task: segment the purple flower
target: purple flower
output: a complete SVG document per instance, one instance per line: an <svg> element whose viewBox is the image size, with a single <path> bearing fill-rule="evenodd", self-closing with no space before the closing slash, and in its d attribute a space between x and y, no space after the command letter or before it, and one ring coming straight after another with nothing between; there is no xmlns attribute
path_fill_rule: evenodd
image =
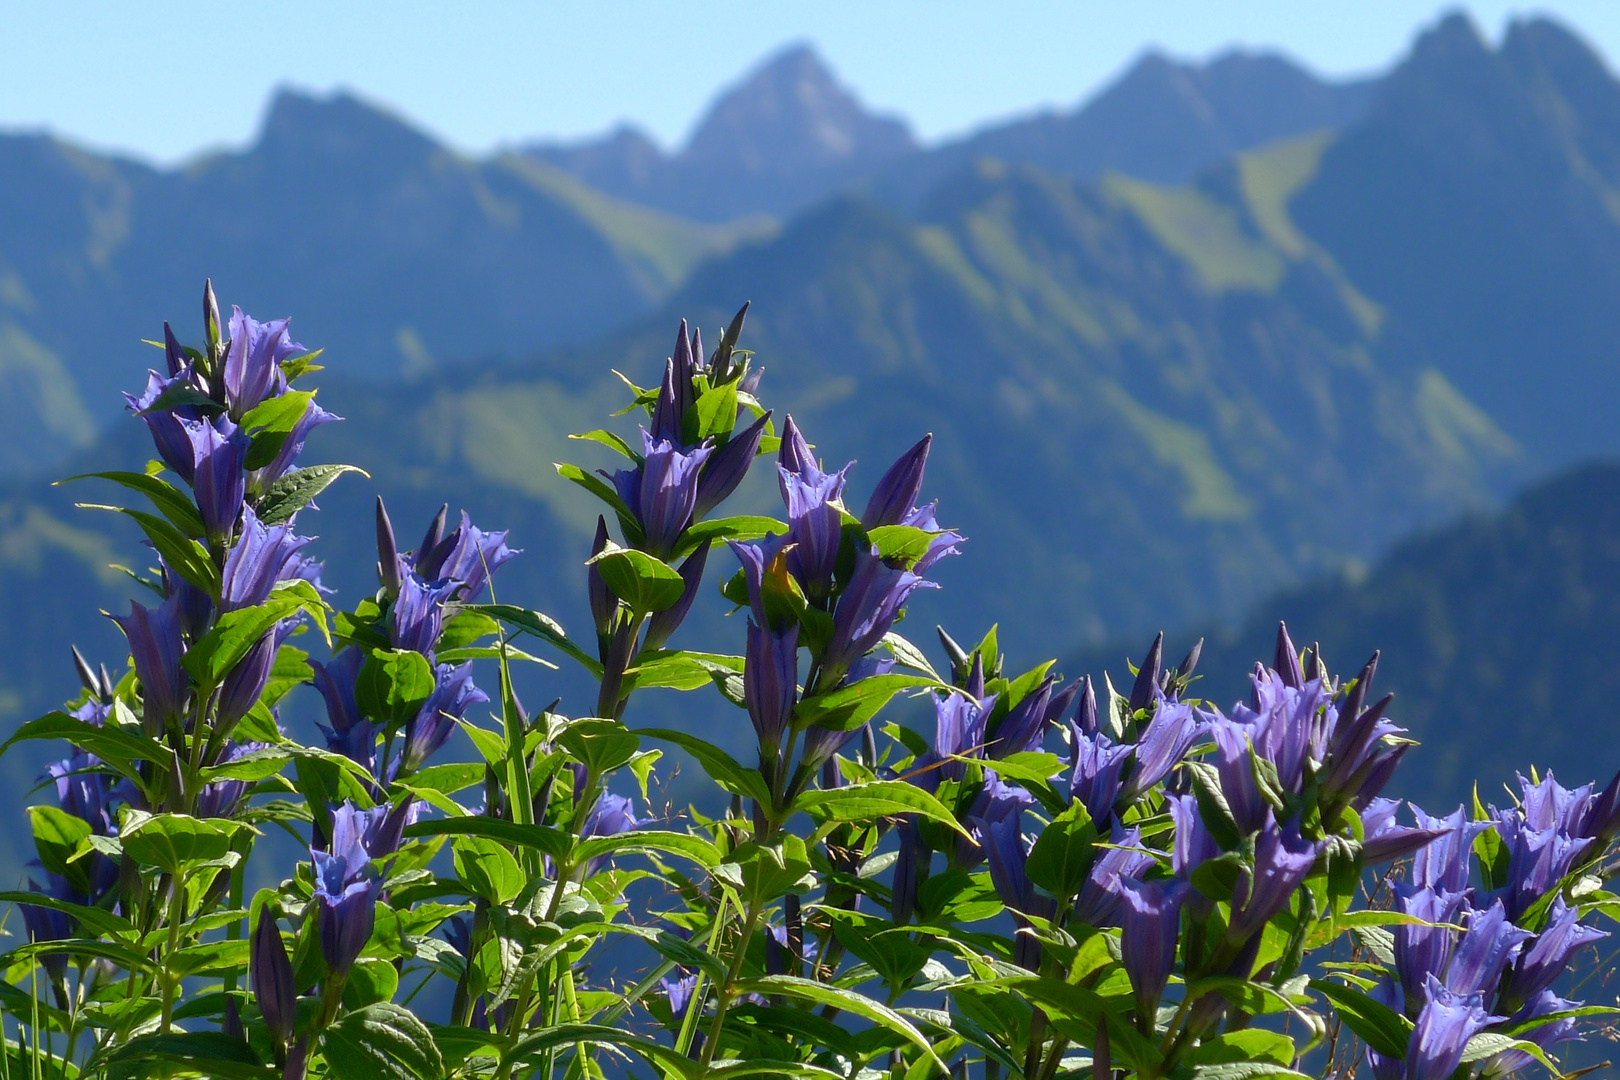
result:
<svg viewBox="0 0 1620 1080"><path fill-rule="evenodd" d="M1181 907L1188 886L1178 881L1143 881L1127 878L1122 880L1120 913L1122 927L1121 958L1135 995L1137 1017L1152 1018L1174 967Z"/></svg>
<svg viewBox="0 0 1620 1080"><path fill-rule="evenodd" d="M264 526L250 506L242 510L242 531L227 556L223 570L221 591L223 610L227 612L266 603L277 582L299 578L304 564L298 553L310 542L310 538L295 535L290 524Z"/></svg>
<svg viewBox="0 0 1620 1080"><path fill-rule="evenodd" d="M987 810L987 817L973 819L972 823L988 860L992 882L1001 900L1021 923L1014 947L1014 962L1028 970L1038 971L1042 950L1039 941L1025 932L1021 917L1028 916L1049 919L1055 912L1054 900L1040 894L1027 876L1028 849L1021 832L1022 805L1012 801L1004 802L997 800Z"/></svg>
<svg viewBox="0 0 1620 1080"><path fill-rule="evenodd" d="M1481 994L1457 994L1448 989L1431 974L1424 983L1426 1000L1416 1020L1415 1028L1410 1038L1406 1059L1406 1080L1448 1080L1459 1066L1466 1043L1487 1026L1504 1018L1491 1016L1485 1011Z"/></svg>
<svg viewBox="0 0 1620 1080"><path fill-rule="evenodd" d="M34 943L68 939L74 935L74 920L65 913L54 908L31 904L21 905L24 924L29 940ZM29 880L29 891L43 894L54 899L78 903L82 898L75 895L64 879L54 874L48 874L49 888L41 888L33 879ZM68 958L64 952L41 955L40 960L53 982L60 983L66 978Z"/></svg>
<svg viewBox="0 0 1620 1080"><path fill-rule="evenodd" d="M787 540L785 534L768 534L759 540L751 542L727 541L728 546L739 561L743 570L750 608L755 620L760 626L779 631L794 621L792 612L774 603L767 604L768 599L774 601L788 586Z"/></svg>
<svg viewBox="0 0 1620 1080"><path fill-rule="evenodd" d="M1608 936L1607 932L1580 924L1578 909L1569 907L1560 895L1552 902L1545 927L1530 946L1522 951L1509 978L1504 997L1509 1007L1531 1001L1550 988L1567 967L1572 956L1580 949Z"/></svg>
<svg viewBox="0 0 1620 1080"><path fill-rule="evenodd" d="M684 1013L691 998L696 989L698 976L692 973L675 979L664 978L660 980L660 985L668 1001L672 1014L678 1017Z"/></svg>
<svg viewBox="0 0 1620 1080"><path fill-rule="evenodd" d="M786 418L782 434L778 460L779 466L779 483L784 504L788 499L786 484L782 470L797 476L806 483L815 484L826 474L821 471L808 443L807 443L791 415Z"/></svg>
<svg viewBox="0 0 1620 1080"><path fill-rule="evenodd" d="M1363 826L1362 858L1365 864L1371 866L1410 854L1429 847L1451 834L1452 828L1441 825L1413 828L1396 823L1396 815L1401 805L1400 799L1373 798L1361 814ZM1416 807L1413 812L1422 814Z"/></svg>
<svg viewBox="0 0 1620 1080"><path fill-rule="evenodd" d="M1615 776L1604 789L1590 800L1574 835L1593 838L1595 842L1591 850L1598 852L1606 849L1620 830L1620 771Z"/></svg>
<svg viewBox="0 0 1620 1080"><path fill-rule="evenodd" d="M322 695L329 725L328 736L346 734L355 726L364 722L356 700L356 686L359 673L365 661L365 656L358 648L350 647L341 650L327 665L313 660L311 664L314 674L312 683Z"/></svg>
<svg viewBox="0 0 1620 1080"><path fill-rule="evenodd" d="M214 727L221 734L227 734L258 702L269 680L280 645L295 624L290 620L283 620L260 637L224 678L215 711Z"/></svg>
<svg viewBox="0 0 1620 1080"><path fill-rule="evenodd" d="M189 369L166 379L154 371L150 372L146 389L138 398L127 393L123 395L128 405L147 425L155 447L163 462L188 484L192 483L195 473L195 455L189 428L202 424L191 410L184 410L192 416L183 418L180 410L172 409L149 410L164 393L178 386L192 386L192 377Z"/></svg>
<svg viewBox="0 0 1620 1080"><path fill-rule="evenodd" d="M818 726L812 726L806 729L800 759L800 768L809 773L819 769L860 733L860 729L841 731Z"/></svg>
<svg viewBox="0 0 1620 1080"><path fill-rule="evenodd" d="M588 600L599 642L611 636L619 605L618 600L606 583L595 563L590 561L587 566ZM599 515L597 527L591 550L593 558L606 550L610 537L604 516Z"/></svg>
<svg viewBox="0 0 1620 1080"><path fill-rule="evenodd" d="M683 318L674 352L667 362L659 394L655 400L652 418L653 430L657 438L683 446L683 420L687 410L695 403L692 381L695 364L686 322Z"/></svg>
<svg viewBox="0 0 1620 1080"><path fill-rule="evenodd" d="M1581 1041L1576 1020L1571 1017L1558 1018L1520 1032L1516 1037L1532 1043L1545 1050L1567 1040ZM1514 1027L1562 1012L1571 1011L1580 1007L1580 1003L1560 998L1549 990L1544 990L1510 1019ZM1517 1049L1509 1049L1487 1058L1480 1080L1492 1080L1517 1073L1535 1061L1531 1054Z"/></svg>
<svg viewBox="0 0 1620 1080"><path fill-rule="evenodd" d="M621 470L612 477L620 497L635 515L643 531L646 550L659 557L667 556L689 523L695 507L700 469L714 450L706 444L684 451L678 442L666 438L658 439L642 428L644 455L643 464L634 470Z"/></svg>
<svg viewBox="0 0 1620 1080"><path fill-rule="evenodd" d="M212 423L203 422L186 428L192 443L195 466L193 481L193 491L208 538L215 543L223 543L230 538L243 508L246 488L243 466L250 444L249 438L227 421L221 421L228 429L223 431Z"/></svg>
<svg viewBox="0 0 1620 1080"><path fill-rule="evenodd" d="M472 683L472 662L468 661L458 666L443 664L437 665L435 689L416 715L406 723L403 742L395 776L408 776L421 768L429 757L443 745L472 704L489 701L488 695Z"/></svg>
<svg viewBox="0 0 1620 1080"><path fill-rule="evenodd" d="M767 411L745 430L733 434L727 443L714 452L699 478L693 514L694 521L701 519L731 495L746 475L762 441L771 413Z"/></svg>
<svg viewBox="0 0 1620 1080"><path fill-rule="evenodd" d="M1413 865L1412 878L1414 885L1454 893L1461 893L1468 889L1471 870L1471 854L1475 837L1493 827L1490 821L1471 821L1462 806L1445 818L1432 817L1413 805L1414 817L1420 829L1435 831L1441 834L1416 852Z"/></svg>
<svg viewBox="0 0 1620 1080"><path fill-rule="evenodd" d="M930 541L928 549L912 568L913 573L924 575L942 558L959 554L959 549L966 539L962 534L953 530L941 528L937 520L937 500L913 510L900 524L939 534Z"/></svg>
<svg viewBox="0 0 1620 1080"><path fill-rule="evenodd" d="M1504 969L1523 943L1536 936L1509 923L1500 900L1487 909L1474 909L1469 914L1466 929L1457 944L1454 954L1445 974L1444 984L1454 993L1464 995L1479 993L1494 998Z"/></svg>
<svg viewBox="0 0 1620 1080"><path fill-rule="evenodd" d="M268 907L261 907L251 942L249 978L256 1004L278 1048L283 1048L292 1036L296 1012L297 996L294 972L276 920L270 913Z"/></svg>
<svg viewBox="0 0 1620 1080"><path fill-rule="evenodd" d="M1517 920L1534 904L1557 886L1570 871L1576 860L1593 842L1588 838L1576 839L1554 827L1536 830L1527 826L1518 809L1495 812L1496 828L1509 852L1509 861L1506 884L1492 895L1504 899L1510 918Z"/></svg>
<svg viewBox="0 0 1620 1080"><path fill-rule="evenodd" d="M390 615L390 635L393 648L415 650L432 660L443 623L443 606L461 587L461 583L454 580L427 581L414 572L405 576Z"/></svg>
<svg viewBox="0 0 1620 1080"><path fill-rule="evenodd" d="M824 672L842 674L852 664L876 646L889 631L911 593L920 587L936 587L911 572L889 568L879 556L875 547L857 546L854 573L839 599L834 615L832 636L821 658Z"/></svg>
<svg viewBox="0 0 1620 1080"><path fill-rule="evenodd" d="M797 699L798 626L793 624L780 633L761 628L751 618L748 623L744 676L744 700L760 746L762 761L775 761Z"/></svg>
<svg viewBox="0 0 1620 1080"><path fill-rule="evenodd" d="M603 791L586 816L579 831L582 838L611 836L631 831L644 823L635 816L633 805L629 798ZM587 877L596 874L607 861L608 856L599 856L590 860L586 870Z"/></svg>
<svg viewBox="0 0 1620 1080"><path fill-rule="evenodd" d="M122 617L111 616L124 632L130 647L132 660L141 686L143 709L143 725L148 734L157 737L165 731L168 724L180 720L187 689L187 678L181 662L185 647L181 637L181 609L178 601L173 596L153 611L132 600L130 615Z"/></svg>
<svg viewBox="0 0 1620 1080"><path fill-rule="evenodd" d="M1558 784L1550 769L1538 784L1533 784L1522 775L1517 776L1523 795L1519 810L1527 826L1535 830L1554 828L1578 838L1592 797L1592 785L1588 784L1576 789L1567 789Z"/></svg>
<svg viewBox="0 0 1620 1080"><path fill-rule="evenodd" d="M1207 729L1208 723L1200 717L1191 706L1167 699L1155 687L1156 705L1152 717L1134 745L1135 767L1125 781L1121 797L1130 802L1159 783L1183 758L1190 747Z"/></svg>
<svg viewBox="0 0 1620 1080"><path fill-rule="evenodd" d="M1076 723L1070 722L1071 748L1073 760L1070 787L1071 798L1083 802L1093 821L1101 825L1112 817L1114 805L1119 796L1122 770L1133 749L1129 744L1116 744L1100 731L1088 736Z"/></svg>
<svg viewBox="0 0 1620 1080"><path fill-rule="evenodd" d="M1392 698L1387 695L1368 709L1362 710L1379 659L1376 653L1363 668L1351 690L1334 714L1321 785L1323 801L1331 805L1363 805L1381 790L1403 748L1386 741L1386 737L1405 735L1405 731L1383 718Z"/></svg>
<svg viewBox="0 0 1620 1080"><path fill-rule="evenodd" d="M363 862L387 858L396 853L403 839L403 831L419 817L424 804L407 795L403 801L391 806L386 804L362 810L347 802L332 811L330 850L336 854L347 854L350 858L349 872L352 877Z"/></svg>
<svg viewBox="0 0 1620 1080"><path fill-rule="evenodd" d="M1280 827L1268 816L1257 840L1253 870L1240 875L1232 903L1233 913L1229 929L1230 934L1237 939L1246 939L1260 932L1273 916L1283 909L1315 863L1320 844L1301 837L1297 818Z"/></svg>
<svg viewBox="0 0 1620 1080"><path fill-rule="evenodd" d="M270 463L249 473L247 477L247 489L255 495L261 495L290 470L303 451L309 433L317 426L342 419L310 400L301 415L283 441Z"/></svg>
<svg viewBox="0 0 1620 1080"><path fill-rule="evenodd" d="M1140 829L1134 826L1125 829L1116 819L1112 824L1108 848L1098 854L1074 906L1072 922L1100 928L1116 925L1125 879L1143 877L1155 864L1155 858L1142 849Z"/></svg>
<svg viewBox="0 0 1620 1080"><path fill-rule="evenodd" d="M1426 979L1444 975L1456 943L1454 932L1446 927L1454 922L1466 903L1463 894L1440 891L1425 886L1402 892L1399 899L1402 912L1431 925L1401 924L1393 928L1395 961L1401 987L1409 1005L1421 1001Z"/></svg>
<svg viewBox="0 0 1620 1080"><path fill-rule="evenodd" d="M432 577L460 582L462 587L455 598L465 602L472 602L482 590L492 573L521 552L506 547L507 531L485 532L474 526L466 512L462 510L460 526L440 546L445 549L432 569Z"/></svg>
<svg viewBox="0 0 1620 1080"><path fill-rule="evenodd" d="M929 433L898 458L876 485L861 519L862 526L869 530L882 526L901 524L913 511L922 485L926 462L932 439Z"/></svg>
<svg viewBox="0 0 1620 1080"><path fill-rule="evenodd" d="M343 981L372 934L379 886L375 874L367 873L351 879L345 877L347 862L344 856L336 856L323 852L312 852L316 870L315 900L317 904L318 925L323 957L333 978Z"/></svg>
<svg viewBox="0 0 1620 1080"><path fill-rule="evenodd" d="M1065 709L1073 695L1067 690L1054 701L1052 693L1056 680L1049 676L1034 690L1025 695L1002 719L993 733L987 736L986 757L999 760L1015 754L1039 749L1048 729Z"/></svg>
<svg viewBox="0 0 1620 1080"><path fill-rule="evenodd" d="M306 351L304 346L290 340L287 334L288 318L261 323L244 314L239 307L233 307L229 327L230 342L224 365L224 387L232 418L238 420L268 397L277 396L286 390L286 382L280 367L283 361Z"/></svg>
<svg viewBox="0 0 1620 1080"><path fill-rule="evenodd" d="M844 471L817 475L813 482L779 467L788 520L788 538L793 546L788 555L790 569L810 599L826 599L831 593L834 573L842 540L843 512L841 501L848 465Z"/></svg>
<svg viewBox="0 0 1620 1080"><path fill-rule="evenodd" d="M381 496L377 496L375 507L375 527L378 555L377 571L380 585L384 593L390 600L397 595L401 584L402 568L395 532Z"/></svg>

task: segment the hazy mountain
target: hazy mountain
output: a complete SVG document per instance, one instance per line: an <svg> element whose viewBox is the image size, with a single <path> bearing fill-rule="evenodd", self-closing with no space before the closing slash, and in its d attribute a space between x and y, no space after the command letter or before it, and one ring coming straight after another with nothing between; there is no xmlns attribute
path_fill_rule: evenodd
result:
<svg viewBox="0 0 1620 1080"><path fill-rule="evenodd" d="M1542 461L1554 465L1583 455L1620 450L1611 402L1620 388L1620 171L1620 85L1598 56L1575 35L1547 19L1513 23L1494 52L1466 18L1454 15L1418 39L1408 59L1379 85L1366 120L1349 128L1325 149L1311 179L1289 204L1293 219L1386 314L1386 354L1394 362L1436 367Z"/></svg>
<svg viewBox="0 0 1620 1080"><path fill-rule="evenodd" d="M1151 50L1104 90L1072 109L998 124L936 148L918 149L903 123L869 114L808 46L796 46L776 56L715 102L681 151L667 155L643 133L628 125L583 143L531 145L524 151L616 196L706 220L726 220L745 212L787 213L853 184L908 209L914 207L939 180L985 156L1090 179L1110 170L1153 181L1181 183L1232 154L1283 137L1344 126L1360 117L1371 96L1373 81L1325 82L1277 54L1232 51L1204 64L1177 61Z"/></svg>
<svg viewBox="0 0 1620 1080"><path fill-rule="evenodd" d="M274 100L255 144L169 171L93 155L44 136L0 136L0 386L9 391L10 421L0 438L0 472L48 465L91 440L96 426L122 404L109 388L139 389L141 368L153 360L138 338L161 336L160 311L190 323L200 311L196 301L176 312L175 297L199 296L203 276L212 275L223 295L262 315L297 313L297 336L331 347L330 362L348 377L417 376L439 362L593 338L652 308L700 258L731 245L749 229L696 225L658 212L621 204L538 162L512 155L478 163L458 157L406 123L347 95L316 99L285 91Z"/></svg>
<svg viewBox="0 0 1620 1080"><path fill-rule="evenodd" d="M1435 808L1467 798L1477 778L1483 800L1500 802L1516 770L1553 768L1565 784L1608 780L1614 769L1613 707L1620 685L1620 464L1586 465L1530 489L1500 513L1471 517L1402 543L1367 573L1331 578L1275 596L1254 607L1240 630L1212 634L1203 654L1198 692L1226 706L1246 695L1246 673L1258 659L1270 663L1278 619L1285 619L1300 648L1318 641L1333 672L1352 676L1374 650L1383 650L1375 686L1397 694L1391 715L1425 744L1411 752L1401 768L1400 791ZM1072 670L1112 671L1117 683L1125 673L1121 652L1140 660L1148 637L1081 657ZM1198 634L1184 631L1169 638L1168 651L1184 650Z"/></svg>
<svg viewBox="0 0 1620 1080"><path fill-rule="evenodd" d="M717 98L680 152L666 156L644 135L632 128L620 128L603 138L570 145L542 144L525 148L528 155L554 165L611 194L704 220L725 221L753 211L777 214L791 212L911 154L916 146L905 122L871 114L833 75L810 47L801 44L778 53Z"/></svg>

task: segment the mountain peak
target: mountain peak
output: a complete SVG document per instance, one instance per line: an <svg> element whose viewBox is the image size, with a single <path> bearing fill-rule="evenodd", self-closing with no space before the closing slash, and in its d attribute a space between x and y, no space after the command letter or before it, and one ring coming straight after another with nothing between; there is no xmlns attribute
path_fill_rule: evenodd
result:
<svg viewBox="0 0 1620 1080"><path fill-rule="evenodd" d="M344 89L321 95L285 86L277 89L268 108L254 152L261 155L336 158L379 156L391 160L423 157L442 149L433 139L383 107L371 103Z"/></svg>
<svg viewBox="0 0 1620 1080"><path fill-rule="evenodd" d="M718 99L696 129L682 156L690 163L740 169L749 174L790 174L806 168L827 169L897 157L912 150L916 144L904 122L871 114L848 88L840 84L813 48L801 42L776 53Z"/></svg>

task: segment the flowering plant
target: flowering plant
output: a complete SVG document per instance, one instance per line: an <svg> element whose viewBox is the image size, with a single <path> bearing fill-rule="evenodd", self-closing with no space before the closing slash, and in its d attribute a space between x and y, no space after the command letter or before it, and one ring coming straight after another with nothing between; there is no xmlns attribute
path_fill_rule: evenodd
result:
<svg viewBox="0 0 1620 1080"><path fill-rule="evenodd" d="M221 317L207 290L202 347L186 349L165 326L164 366L130 402L159 454L145 471L93 474L147 499L151 509L121 507L150 542L149 600L113 617L129 640L129 665L116 673L74 654L84 691L63 709L23 725L8 741L65 740L29 813L37 853L26 890L10 892L28 939L6 953L4 1075L410 1078L551 1076L1054 1077L1232 1080L1319 1075L1438 1080L1557 1068L1552 1051L1612 1009L1571 1000L1568 973L1620 906L1603 885L1620 819L1620 781L1571 789L1533 771L1512 803L1432 816L1382 794L1412 744L1372 692L1377 658L1342 680L1280 630L1271 666L1255 666L1250 698L1226 711L1192 695L1199 649L1169 668L1156 639L1124 695L1105 679L1060 681L1050 662L1013 674L992 630L970 648L941 631L942 666L896 629L938 564L966 543L922 496L930 439L922 438L855 500L853 464L834 470L789 417L776 429L736 316L711 354L683 323L657 388L631 387L640 437L586 433L624 460L614 473L557 466L604 507L583 568L595 636L576 639L545 614L495 600L492 576L518 554L505 534L441 512L410 551L377 501L377 590L346 611L334 609L300 524L318 494L354 466L297 464L313 429L334 420L299 383L320 369L283 322ZM524 709L511 680L528 647L584 668L597 687L593 716ZM743 762L693 732L659 727L638 693L655 687L705 695L716 724L751 725L758 756ZM695 760L723 797L676 816L649 806L648 781L671 748ZM720 596L744 615L714 651L674 644L721 555ZM775 468L782 517L716 514L752 468ZM288 737L280 710L297 687L324 712L317 746ZM891 719L902 697L934 711L932 735ZM297 859L269 841L274 829L297 838Z"/></svg>

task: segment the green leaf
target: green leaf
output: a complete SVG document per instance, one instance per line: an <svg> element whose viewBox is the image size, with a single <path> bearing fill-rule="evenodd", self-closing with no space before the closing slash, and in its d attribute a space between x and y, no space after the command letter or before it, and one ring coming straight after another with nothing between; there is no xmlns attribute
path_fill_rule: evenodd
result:
<svg viewBox="0 0 1620 1080"><path fill-rule="evenodd" d="M628 762L639 749L639 737L617 720L588 717L574 720L555 738L558 743L597 776L602 776Z"/></svg>
<svg viewBox="0 0 1620 1080"><path fill-rule="evenodd" d="M527 878L513 854L494 840L475 835L461 835L452 840L453 860L458 876L473 894L497 906L510 903L524 888ZM454 821L477 820L473 818L461 818Z"/></svg>
<svg viewBox="0 0 1620 1080"><path fill-rule="evenodd" d="M604 429L596 429L582 434L569 434L568 439L578 440L593 441L612 449L635 462L639 466L643 461L642 455L636 452L618 435Z"/></svg>
<svg viewBox="0 0 1620 1080"><path fill-rule="evenodd" d="M1085 884L1098 851L1096 846L1098 834L1084 803L1077 799L1043 829L1029 855L1026 872L1030 881L1054 896L1068 898L1076 896Z"/></svg>
<svg viewBox="0 0 1620 1080"><path fill-rule="evenodd" d="M118 471L82 474L67 478L63 483L81 479L96 478L108 480L145 495L160 512L186 537L203 538L204 525L197 509L188 497L172 484L158 477L140 473Z"/></svg>
<svg viewBox="0 0 1620 1080"><path fill-rule="evenodd" d="M1413 1028L1412 1021L1358 990L1321 979L1312 978L1310 988L1327 998L1344 1024L1378 1054L1399 1060L1405 1058Z"/></svg>
<svg viewBox="0 0 1620 1080"><path fill-rule="evenodd" d="M603 671L601 663L587 654L568 638L562 626L545 614L508 605L487 604L483 605L468 605L460 609L485 614L515 629L540 639L557 648L586 668L595 678L601 678Z"/></svg>
<svg viewBox="0 0 1620 1080"><path fill-rule="evenodd" d="M885 817L914 813L941 823L964 836L969 835L957 821L951 810L931 794L905 781L893 780L877 780L826 790L814 789L803 792L795 802L793 809L809 812L832 820L862 822L870 822Z"/></svg>
<svg viewBox="0 0 1620 1080"><path fill-rule="evenodd" d="M462 817L419 821L406 828L403 835L412 838L423 838L437 836L459 836L484 838L512 845L534 848L558 860L568 852L568 839L556 829L546 826L520 823L478 815Z"/></svg>
<svg viewBox="0 0 1620 1080"><path fill-rule="evenodd" d="M142 865L156 867L178 878L183 878L190 869L200 864L224 858L230 851L233 836L248 825L216 819L206 820L179 814L158 814L143 817L122 830L121 839L124 851Z"/></svg>
<svg viewBox="0 0 1620 1080"><path fill-rule="evenodd" d="M737 382L729 382L700 393L684 420L683 427L691 430L682 432L693 436L685 440L690 446L712 437L729 435L735 427L738 409Z"/></svg>
<svg viewBox="0 0 1620 1080"><path fill-rule="evenodd" d="M277 1076L276 1071L261 1063L245 1041L216 1032L180 1032L140 1036L117 1048L107 1057L111 1077L186 1075L198 1075L229 1080L263 1080ZM157 1063L167 1063L166 1069Z"/></svg>
<svg viewBox="0 0 1620 1080"><path fill-rule="evenodd" d="M137 415L144 416L151 413L179 408L193 408L203 415L211 417L225 412L225 406L211 397L184 381L177 381L168 386L147 408L140 411ZM161 347L163 343L155 343Z"/></svg>
<svg viewBox="0 0 1620 1080"><path fill-rule="evenodd" d="M724 750L687 733L667 729L643 728L636 730L638 734L674 743L686 751L699 762L709 777L728 791L754 800L768 806L772 797L758 770L744 768Z"/></svg>
<svg viewBox="0 0 1620 1080"><path fill-rule="evenodd" d="M649 830L628 832L607 836L593 837L582 841L576 846L574 856L576 862L583 863L601 856L617 854L651 854L658 853L679 855L707 867L715 867L721 860L721 854L712 842L696 834Z"/></svg>
<svg viewBox="0 0 1620 1080"><path fill-rule="evenodd" d="M858 1016L899 1035L916 1047L935 1064L942 1075L949 1071L935 1051L931 1042L901 1014L876 1001L847 989L785 975L774 975L738 981L734 987L737 993L757 993L768 998L777 995L829 1007Z"/></svg>
<svg viewBox="0 0 1620 1080"><path fill-rule="evenodd" d="M685 582L676 569L647 553L618 546L610 541L604 551L587 560L587 565L594 565L610 589L639 615L666 609L678 602L684 592Z"/></svg>
<svg viewBox="0 0 1620 1080"><path fill-rule="evenodd" d="M415 773L410 779L410 786L414 789L438 791L448 796L482 783L485 775L485 765L475 762L465 763L443 763L426 767Z"/></svg>
<svg viewBox="0 0 1620 1080"><path fill-rule="evenodd" d="M251 434L251 442L243 467L252 470L265 467L273 461L298 422L307 410L315 395L313 391L288 391L275 397L267 398L242 418L240 428Z"/></svg>
<svg viewBox="0 0 1620 1080"><path fill-rule="evenodd" d="M624 690L655 688L671 688L683 691L690 691L709 686L717 673L723 675L741 675L744 660L740 656L682 651L655 651L638 655L634 666L625 672Z"/></svg>
<svg viewBox="0 0 1620 1080"><path fill-rule="evenodd" d="M273 598L265 604L229 612L221 616L212 628L186 652L182 659L183 666L200 685L207 688L217 688L254 645L282 620L290 617L300 609L301 603L295 600Z"/></svg>
<svg viewBox="0 0 1620 1080"><path fill-rule="evenodd" d="M91 827L88 822L51 805L38 805L27 807L35 844L42 866L47 870L67 878L81 891L89 891L85 866L70 864L70 860L79 847L91 834Z"/></svg>
<svg viewBox="0 0 1620 1080"><path fill-rule="evenodd" d="M636 516L624 502L612 485L572 464L558 463L554 466L562 477L584 488L608 505L618 517L627 539L632 543L641 542L645 537Z"/></svg>
<svg viewBox="0 0 1620 1080"><path fill-rule="evenodd" d="M108 510L124 514L136 522L156 550L171 569L210 596L218 596L220 588L220 575L205 547L197 541L184 535L166 519L132 509L94 504L77 504L86 508Z"/></svg>
<svg viewBox="0 0 1620 1080"><path fill-rule="evenodd" d="M321 1039L329 1075L339 1080L440 1080L444 1075L444 1062L431 1033L409 1010L388 1002L378 1002L362 1009L346 1013L323 1032Z"/></svg>
<svg viewBox="0 0 1620 1080"><path fill-rule="evenodd" d="M694 1079L699 1076L702 1068L698 1063L670 1046L608 1026L579 1023L566 1023L549 1027L520 1039L502 1058L501 1067L511 1074L517 1071L510 1066L527 1064L549 1051L562 1048L582 1048L594 1045L617 1047L634 1053L654 1068ZM772 1063L777 1071L781 1071L785 1063Z"/></svg>
<svg viewBox="0 0 1620 1080"><path fill-rule="evenodd" d="M1313 1080L1310 1076L1273 1062L1261 1061L1235 1061L1215 1064L1195 1065L1192 1075L1193 1080Z"/></svg>
<svg viewBox="0 0 1620 1080"><path fill-rule="evenodd" d="M343 474L353 472L370 479L369 474L356 466L340 464L323 464L300 469L291 470L279 477L257 501L255 511L261 522L267 525L275 525L287 522Z"/></svg>
<svg viewBox="0 0 1620 1080"><path fill-rule="evenodd" d="M926 554L931 543L941 533L904 525L888 525L874 528L868 532L868 539L877 547L879 556L891 565L898 564L901 568L910 569Z"/></svg>
<svg viewBox="0 0 1620 1080"><path fill-rule="evenodd" d="M367 658L360 672L356 685L356 703L363 714L386 725L404 724L418 714L435 688L435 673L427 658L415 650L374 650Z"/></svg>
<svg viewBox="0 0 1620 1080"><path fill-rule="evenodd" d="M1286 1066L1294 1060L1297 1050L1292 1040L1282 1033L1255 1028L1231 1032L1205 1039L1183 1059L1190 1064L1267 1063Z"/></svg>
<svg viewBox="0 0 1620 1080"><path fill-rule="evenodd" d="M890 673L868 677L852 684L801 700L794 709L793 724L799 730L813 726L835 731L851 731L865 724L897 694L907 688L938 684L927 676Z"/></svg>
<svg viewBox="0 0 1620 1080"><path fill-rule="evenodd" d="M133 937L139 933L133 924L120 916L97 907L89 907L60 900L46 894L23 891L0 891L0 903L28 904L60 911L76 919L87 929L107 937Z"/></svg>
<svg viewBox="0 0 1620 1080"><path fill-rule="evenodd" d="M672 554L672 558L679 558L693 551L705 541L734 540L754 540L769 534L787 532L787 526L779 520L763 516L740 515L708 520L692 524L683 535Z"/></svg>
<svg viewBox="0 0 1620 1080"><path fill-rule="evenodd" d="M173 758L172 751L161 743L138 733L109 725L97 727L58 711L50 713L22 725L0 748L0 756L15 743L34 740L63 739L82 749L99 757L107 764L126 776L135 777L135 761L147 761L166 766Z"/></svg>
<svg viewBox="0 0 1620 1080"><path fill-rule="evenodd" d="M384 959L372 958L359 960L352 968L344 987L343 1000L346 1008L357 1009L379 1002L391 1001L398 988L399 974L392 962Z"/></svg>
<svg viewBox="0 0 1620 1080"><path fill-rule="evenodd" d="M937 672L921 649L900 634L892 631L882 638L881 644L889 649L897 662L902 666L911 668L930 676L933 681L943 684L945 680Z"/></svg>
<svg viewBox="0 0 1620 1080"><path fill-rule="evenodd" d="M256 782L278 774L295 755L285 748L271 747L251 751L227 762L206 768L202 772L202 778L209 782L225 780L237 780Z"/></svg>

